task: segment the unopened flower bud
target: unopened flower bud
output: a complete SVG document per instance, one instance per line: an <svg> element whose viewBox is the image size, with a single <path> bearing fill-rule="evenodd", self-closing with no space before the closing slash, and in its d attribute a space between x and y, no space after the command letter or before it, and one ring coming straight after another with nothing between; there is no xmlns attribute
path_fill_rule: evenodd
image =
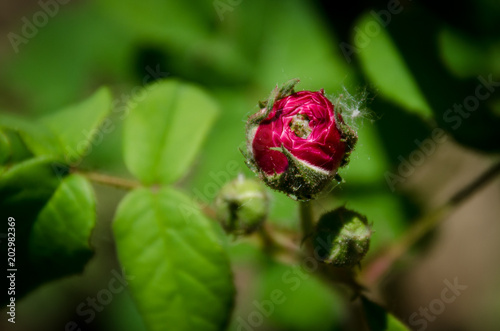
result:
<svg viewBox="0 0 500 331"><path fill-rule="evenodd" d="M218 194L215 199L215 206L217 218L221 223L226 232L236 234L248 234L257 229L266 218L268 213L268 197L264 188L260 183L254 180L245 178L240 174L238 178L224 185Z"/></svg>
<svg viewBox="0 0 500 331"><path fill-rule="evenodd" d="M366 254L369 248L370 240L372 232L371 228L367 221L366 217L354 211L346 209L344 206L323 215L318 222L313 239L314 248L316 257L320 260L338 267L351 267L357 265Z"/></svg>
<svg viewBox="0 0 500 331"><path fill-rule="evenodd" d="M247 164L269 187L282 192L297 200L306 200L313 199L327 187L337 175L338 168L347 164L350 153L357 140L357 134L342 119L340 106L337 110L327 97L322 89L316 92L306 91L293 92L298 79L288 82L279 89L275 89L267 101L260 103L261 110L249 118L246 126L247 142Z"/></svg>

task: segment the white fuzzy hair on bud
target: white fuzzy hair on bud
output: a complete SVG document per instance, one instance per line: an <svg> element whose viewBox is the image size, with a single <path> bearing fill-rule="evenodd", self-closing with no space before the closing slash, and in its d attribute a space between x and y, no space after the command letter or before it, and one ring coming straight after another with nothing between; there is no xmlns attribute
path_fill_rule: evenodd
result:
<svg viewBox="0 0 500 331"><path fill-rule="evenodd" d="M347 124L357 130L360 124L366 119L373 123L375 114L367 108L368 96L368 92L366 88L359 91L354 94L349 92L344 85L341 93L330 98L331 99L336 111L341 110L342 117Z"/></svg>

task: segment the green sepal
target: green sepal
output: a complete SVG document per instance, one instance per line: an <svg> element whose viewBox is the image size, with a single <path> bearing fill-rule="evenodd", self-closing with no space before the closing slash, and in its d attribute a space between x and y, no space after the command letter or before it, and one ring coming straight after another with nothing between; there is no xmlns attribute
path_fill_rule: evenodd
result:
<svg viewBox="0 0 500 331"><path fill-rule="evenodd" d="M344 122L341 116L342 110L339 103L334 103L336 127L341 133L341 141L346 142L346 149L343 158L339 167L343 167L349 163L349 159L350 155L354 148L357 142L358 138L357 133L348 125Z"/></svg>
<svg viewBox="0 0 500 331"><path fill-rule="evenodd" d="M257 170L259 177L271 188L286 194L292 199L300 201L307 201L316 198L320 193L324 192L326 187L332 184L333 179L336 177L336 173L329 174L315 169L298 159L283 146L269 149L282 152L287 158L288 162L288 168L285 172L271 176L267 175L262 170Z"/></svg>
<svg viewBox="0 0 500 331"><path fill-rule="evenodd" d="M268 117L274 106L275 102L288 96L295 93L294 88L296 84L301 80L297 78L290 80L284 84L280 87L276 86L271 93L267 100L263 101L259 101L260 111L253 115L248 119L247 126L247 131L250 126L257 125L263 120ZM262 112L262 109L265 109L265 112Z"/></svg>
<svg viewBox="0 0 500 331"><path fill-rule="evenodd" d="M245 158L245 162L249 169L258 175L263 181L267 183L266 175L262 174L260 170L255 162L252 151L252 143L255 131L262 121L268 117L270 112L271 112L275 102L294 93L294 87L300 80L296 78L287 82L280 87L276 86L266 101L259 101L259 111L248 118L246 125L246 151L240 148L240 151ZM261 110L265 109L264 112Z"/></svg>

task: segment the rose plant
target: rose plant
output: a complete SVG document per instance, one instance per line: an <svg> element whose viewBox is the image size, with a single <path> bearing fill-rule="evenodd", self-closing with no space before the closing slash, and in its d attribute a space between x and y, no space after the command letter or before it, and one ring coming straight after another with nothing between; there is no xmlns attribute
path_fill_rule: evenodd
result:
<svg viewBox="0 0 500 331"><path fill-rule="evenodd" d="M12 47L2 47L0 83L0 251L4 252L1 330L239 331L260 330L326 331L331 330L408 330L390 313L390 309L414 329L500 329L496 257L494 229L498 215L494 184L500 172L500 67L497 62L499 10L490 0L455 6L453 13L422 2L348 2L336 7L324 1L151 1L138 5L136 1L90 1L63 9L62 1L45 0L32 7L11 0L9 19L2 26ZM453 303L438 300L445 276L471 288ZM363 110L368 94L378 96L370 101L370 111ZM298 82L297 75L307 79L307 86ZM464 228L476 231L457 237ZM461 249L447 249L457 242Z"/></svg>
<svg viewBox="0 0 500 331"><path fill-rule="evenodd" d="M89 171L81 161L112 127L109 117L112 103L110 91L102 89L84 101L33 122L22 118L0 115L0 202L1 217L19 222L17 245L19 249L18 257L27 272L17 279L19 299L46 281L81 272L94 251L89 239L96 222L96 198L91 182L118 187L128 191L117 207L112 227L119 265L127 271L127 287L148 330L165 330L166 325L176 325L176 330L224 330L230 321L235 299L233 275L226 247L211 219L217 219L225 230L235 238L254 236L272 256L279 254L289 261L300 261L305 256L318 265L318 274L336 282L348 285L355 296L364 298L356 277L356 269L369 248L372 231L365 216L343 207L316 216L311 202L339 180L338 169L347 164L357 140L357 133L344 121L345 107L341 101L330 101L323 91L294 91L297 79L275 88L267 100L260 103L260 110L249 118L246 127L247 141L246 162L260 179L239 176L233 180L227 177L210 207L192 199L181 190L178 183L186 174L218 113L218 103L202 88L170 78L147 87L141 101L131 100L123 125L123 162L133 178L122 178ZM298 202L302 234L279 233L268 220L273 198L259 180L271 188L284 193ZM23 142L24 153L10 153L16 139ZM82 140L78 132L93 132ZM179 298L174 305L169 298ZM301 251L300 240L307 249ZM68 155L68 151L76 151L76 155ZM52 270L44 265L58 266Z"/></svg>

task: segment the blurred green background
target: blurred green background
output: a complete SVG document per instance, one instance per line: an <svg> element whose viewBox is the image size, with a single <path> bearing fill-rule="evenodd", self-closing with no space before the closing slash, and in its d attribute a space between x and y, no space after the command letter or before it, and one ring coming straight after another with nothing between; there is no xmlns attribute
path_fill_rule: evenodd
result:
<svg viewBox="0 0 500 331"><path fill-rule="evenodd" d="M188 195L211 202L215 193L210 188L216 175L225 172L230 162L237 162L240 171L252 177L238 149L244 141L244 122L275 85L297 77L302 80L297 89L316 90L323 88L332 98L343 93L345 100L363 100L360 112L346 113L346 119L358 129L359 142L348 166L340 172L346 182L318 202L318 212L344 204L368 216L375 229L369 257L401 235L411 224L412 219L444 201L488 167L500 149L500 98L495 86L475 110L450 121L445 112L475 93L481 77L500 82L500 2L491 0L450 2L437 7L432 1L365 1L335 4L326 1L200 0L182 1L152 0L107 0L58 2L54 1L3 1L0 5L0 111L35 118L85 98L102 85L110 86L114 98L112 119L116 129L105 136L84 161L81 168L130 178L122 162L120 108L143 87L158 79L174 77L201 85L219 101L222 111L192 170L179 185ZM499 211L500 186L498 181L468 204L463 206L421 248L426 253L409 256L379 287L387 305L406 323L411 314L440 296L444 280L458 277L470 289L427 326L427 330L494 330L500 328L497 312L500 308ZM82 274L46 284L20 302L15 330L63 330L69 321L75 321L82 330L145 330L127 290L120 293L88 324L77 312L78 305L106 288L114 270L118 270L110 224L117 204L124 192L96 184L98 223L91 240L97 252ZM270 260L248 241L228 242L238 293L230 330L238 330L237 318L246 319L255 308L251 302L267 299L274 289L281 289L289 299L264 321L259 330L340 330L350 317L341 296L313 276L302 281L295 291L280 278L291 267ZM397 169L419 145L414 140L424 141L435 126L447 130L451 136L399 183L392 191L386 180L387 172L398 174ZM298 230L296 203L283 195L272 193L271 223L286 230ZM12 329L2 317L0 329Z"/></svg>

